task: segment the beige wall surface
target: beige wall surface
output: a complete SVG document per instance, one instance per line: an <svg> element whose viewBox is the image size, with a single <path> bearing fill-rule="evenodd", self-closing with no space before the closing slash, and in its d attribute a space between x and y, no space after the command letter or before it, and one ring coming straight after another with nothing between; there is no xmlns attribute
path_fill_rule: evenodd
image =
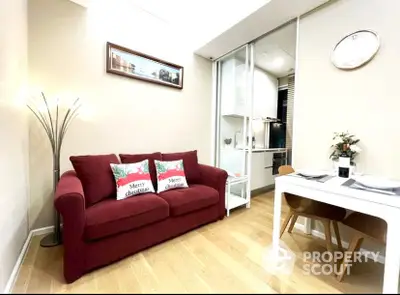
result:
<svg viewBox="0 0 400 295"><path fill-rule="evenodd" d="M293 158L295 168L333 168L332 163L329 159L329 154L333 132L348 130L360 138L360 146L363 150L357 161L357 171L400 179L399 158L400 142L398 123L398 115L400 107L400 100L393 87L397 84L397 73L400 66L398 55L400 44L397 31L392 28L400 27L400 1L386 0L339 0L300 19L300 32L298 48L298 63L294 112L294 127ZM380 36L381 44L380 50L374 59L364 67L351 71L343 71L334 67L330 61L331 52L335 45L342 37L359 29L369 29L375 31Z"/></svg>
<svg viewBox="0 0 400 295"><path fill-rule="evenodd" d="M28 152L28 123L26 117L26 109L17 104L21 99L26 88L27 64L27 5L26 0L15 0L11 1L0 1L0 161L1 165L0 170L0 234L1 238L0 249L0 294L4 291L20 252L28 234Z"/></svg>
<svg viewBox="0 0 400 295"><path fill-rule="evenodd" d="M179 28L172 26L133 6L130 1L119 1L117 6L114 1L92 1L93 5L88 10L66 0L29 0L29 75L32 89L42 89L51 99L60 94L67 97L81 97L87 108L82 117L75 120L71 125L66 136L61 156L61 171L71 168L69 156L74 155L111 153L172 152L197 149L200 161L208 164L211 160L211 126L212 70L211 62L195 55L179 34ZM105 73L106 45L107 41L184 66L184 80L183 91L158 85ZM32 229L52 224L52 162L50 146L37 122L32 121L30 132L30 170L31 184L30 225Z"/></svg>
<svg viewBox="0 0 400 295"><path fill-rule="evenodd" d="M357 161L357 171L391 177L400 178L398 149L400 149L400 138L398 134L398 110L400 106L400 100L393 87L397 82L397 72L400 66L398 55L400 48L400 40L394 27L400 25L398 14L400 10L400 1L384 0L341 0L333 3L301 19L298 53L298 69L296 79L296 88L294 122L294 162L297 168L305 167L328 168L333 167L329 155L333 132L348 130L360 138L360 145L363 150ZM330 60L331 52L335 45L342 37L359 29L370 29L376 31L381 40L381 48L375 58L364 67L351 71L343 71L334 67Z"/></svg>

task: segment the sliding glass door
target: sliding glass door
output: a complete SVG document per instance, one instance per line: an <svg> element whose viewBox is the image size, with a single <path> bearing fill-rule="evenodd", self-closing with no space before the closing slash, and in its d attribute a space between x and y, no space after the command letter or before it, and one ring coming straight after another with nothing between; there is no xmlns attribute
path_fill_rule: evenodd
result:
<svg viewBox="0 0 400 295"><path fill-rule="evenodd" d="M234 203L250 205L250 192L261 193L273 188L279 167L290 162L290 153L292 146L292 127L294 92L294 83L297 31L297 24L293 21L216 60L213 65L216 109L215 124L215 134L213 151L215 156L215 165L227 171L232 182L241 182L245 188L238 185L227 192L227 200L234 199ZM246 200L236 198L238 191L246 191ZM280 94L279 90L286 85L287 90L284 96ZM229 197L232 192L233 196Z"/></svg>
<svg viewBox="0 0 400 295"><path fill-rule="evenodd" d="M234 204L249 205L250 199L250 189L249 182L251 177L250 172L251 155L254 139L252 132L252 101L253 57L252 59L253 45L248 44L229 54L221 58L215 62L214 68L216 79L216 127L215 150L215 165L229 172L230 180L234 183L238 183L229 190ZM236 199L237 195L242 199Z"/></svg>

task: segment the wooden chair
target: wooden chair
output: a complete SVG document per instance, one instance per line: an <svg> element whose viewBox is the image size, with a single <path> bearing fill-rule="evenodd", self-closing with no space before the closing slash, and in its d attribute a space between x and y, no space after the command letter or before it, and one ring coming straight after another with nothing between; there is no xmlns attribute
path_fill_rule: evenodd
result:
<svg viewBox="0 0 400 295"><path fill-rule="evenodd" d="M354 252L358 251L365 237L366 238L372 239L384 245L386 244L387 225L385 221L377 217L358 212L354 212L342 221L343 224L351 228L356 232L354 236L350 243L347 251L351 253L351 257L354 257ZM348 265L351 261L344 259L340 268L341 272L337 277L337 281L342 281ZM349 258L346 254L344 258Z"/></svg>
<svg viewBox="0 0 400 295"><path fill-rule="evenodd" d="M346 210L343 208L295 195L287 193L284 193L284 197L289 207L289 211L282 225L280 236L282 236L290 220L291 222L288 231L290 234L299 216L307 217L312 219L321 221L324 227L327 250L333 253L334 249L332 244L331 225L332 223L335 234L339 250L343 251L337 222L343 220L346 214ZM285 165L278 168L279 175L287 175L296 171L289 165Z"/></svg>

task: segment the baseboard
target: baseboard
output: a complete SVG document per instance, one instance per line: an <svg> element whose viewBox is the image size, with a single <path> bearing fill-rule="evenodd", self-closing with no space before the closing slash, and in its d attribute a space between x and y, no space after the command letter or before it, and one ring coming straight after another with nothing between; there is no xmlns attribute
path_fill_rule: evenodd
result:
<svg viewBox="0 0 400 295"><path fill-rule="evenodd" d="M48 227L44 227L32 230L31 233L32 231L32 236L35 236L42 235L54 232L54 226L46 226Z"/></svg>
<svg viewBox="0 0 400 295"><path fill-rule="evenodd" d="M20 267L26 254L30 244L32 237L32 231L30 231L26 240L23 246L15 264L9 279L7 283L5 288L4 293L7 294L11 293L15 283L15 281L19 273Z"/></svg>
<svg viewBox="0 0 400 295"><path fill-rule="evenodd" d="M311 235L323 239L325 239L325 234L315 229L312 229L311 231ZM364 248L360 248L360 252L367 257L372 259L369 254L371 252ZM305 228L306 227L302 224L298 223L295 224L295 229L304 232ZM384 264L385 262L385 258L384 256L380 254L377 259L379 263ZM346 248L348 248L349 244L347 241L343 241L342 239L342 246ZM332 241L336 246L337 244L337 242L336 237L332 237Z"/></svg>
<svg viewBox="0 0 400 295"><path fill-rule="evenodd" d="M252 197L269 192L274 190L275 186L274 184L267 186L256 189L251 191L251 197Z"/></svg>
<svg viewBox="0 0 400 295"><path fill-rule="evenodd" d="M12 292L16 279L18 276L20 269L22 263L24 259L30 244L33 236L36 236L45 234L50 233L54 231L54 226L47 226L49 227L38 228L40 229L35 229L30 231L26 240L22 248L9 279L7 282L4 292L4 294L8 294Z"/></svg>

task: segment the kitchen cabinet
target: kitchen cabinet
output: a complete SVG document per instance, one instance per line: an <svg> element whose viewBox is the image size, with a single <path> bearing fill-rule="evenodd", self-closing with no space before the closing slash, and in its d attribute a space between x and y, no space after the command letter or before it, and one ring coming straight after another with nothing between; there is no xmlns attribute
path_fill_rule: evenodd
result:
<svg viewBox="0 0 400 295"><path fill-rule="evenodd" d="M221 112L223 116L227 116L250 117L249 108L250 102L246 102L246 97L248 97L246 86L245 68L245 64L241 61L237 59L232 59L225 62L222 67L221 90ZM253 118L277 118L278 87L278 79L266 72L258 68L254 68L253 85Z"/></svg>
<svg viewBox="0 0 400 295"><path fill-rule="evenodd" d="M230 59L222 64L221 93L221 114L224 116L244 116L248 113L246 103L246 87L245 65L243 62L236 59Z"/></svg>
<svg viewBox="0 0 400 295"><path fill-rule="evenodd" d="M253 152L251 157L252 161L251 166L251 190L259 189L265 187L269 186L274 184L274 178L272 174L272 152L262 151L264 152Z"/></svg>
<svg viewBox="0 0 400 295"><path fill-rule="evenodd" d="M278 87L278 79L271 75L255 67L254 73L253 104L253 118L277 118Z"/></svg>

